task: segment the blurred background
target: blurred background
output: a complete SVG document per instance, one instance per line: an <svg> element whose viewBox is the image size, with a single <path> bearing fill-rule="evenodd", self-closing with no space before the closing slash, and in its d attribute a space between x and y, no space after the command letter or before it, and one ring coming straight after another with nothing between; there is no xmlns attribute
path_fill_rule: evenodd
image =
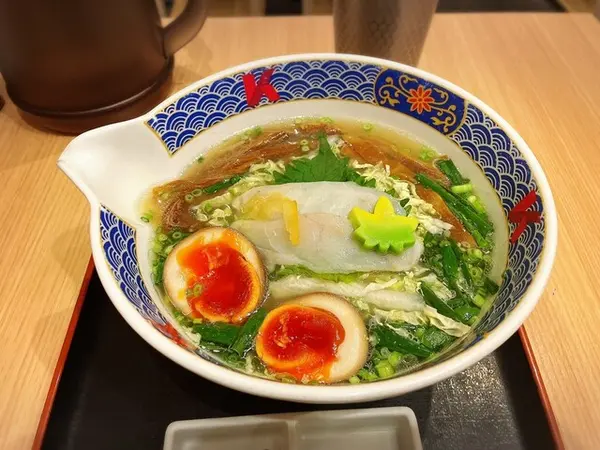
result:
<svg viewBox="0 0 600 450"><path fill-rule="evenodd" d="M209 15L215 16L282 15L317 14L331 14L333 0L212 0ZM597 0L439 0L438 12L448 12L523 11L574 12L593 12ZM176 15L184 7L187 0L156 0L163 15L167 16Z"/></svg>

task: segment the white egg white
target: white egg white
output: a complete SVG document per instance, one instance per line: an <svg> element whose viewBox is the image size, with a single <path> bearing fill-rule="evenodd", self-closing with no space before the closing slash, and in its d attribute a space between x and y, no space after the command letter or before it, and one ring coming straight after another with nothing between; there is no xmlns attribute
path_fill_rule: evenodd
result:
<svg viewBox="0 0 600 450"><path fill-rule="evenodd" d="M286 303L287 306L292 304L318 308L329 312L337 317L344 329L345 335L344 339L337 349L336 360L331 366L327 382L332 383L346 380L355 375L364 365L368 356L368 337L365 323L356 309L347 301L343 298L329 293L314 293L296 298Z"/></svg>
<svg viewBox="0 0 600 450"><path fill-rule="evenodd" d="M234 239L228 239L226 242L230 243L232 248L240 252L242 255L254 269L259 279L261 288L260 299L263 299L266 286L266 278L264 266L255 248L251 242L241 234L231 229L219 227L212 227L200 230L187 237L175 246L167 258L165 262L163 273L163 284L166 292L175 307L179 309L184 315L190 315L192 310L186 297L186 293L187 283L182 269L179 265L177 257L177 253L189 246L204 245L225 240L226 235L234 235Z"/></svg>

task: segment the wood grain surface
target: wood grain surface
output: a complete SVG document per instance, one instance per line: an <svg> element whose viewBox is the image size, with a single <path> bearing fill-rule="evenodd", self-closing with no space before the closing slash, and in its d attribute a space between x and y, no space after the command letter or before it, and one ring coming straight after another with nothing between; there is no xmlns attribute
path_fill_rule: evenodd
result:
<svg viewBox="0 0 600 450"><path fill-rule="evenodd" d="M600 23L587 14L448 14L435 17L420 66L464 87L492 106L518 130L533 149L550 179L559 212L559 247L553 275L540 304L525 325L529 342L567 449L600 449L600 326L600 292L596 274L600 272L598 217L600 209L600 112ZM0 449L30 449L88 261L88 208L83 197L56 168L56 159L71 138L34 130L22 122L10 101L0 113L0 296ZM225 67L258 58L298 52L332 51L333 47L332 20L328 17L301 17L293 18L210 18L198 38L177 54L174 91Z"/></svg>

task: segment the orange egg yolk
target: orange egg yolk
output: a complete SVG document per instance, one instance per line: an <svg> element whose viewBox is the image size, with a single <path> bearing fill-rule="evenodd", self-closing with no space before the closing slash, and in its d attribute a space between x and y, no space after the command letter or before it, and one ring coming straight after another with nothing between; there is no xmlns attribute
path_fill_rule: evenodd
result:
<svg viewBox="0 0 600 450"><path fill-rule="evenodd" d="M259 357L272 372L289 375L297 380L302 380L306 381L317 380L327 381L331 365L335 361L338 347L344 341L345 331L339 319L333 313L317 308L298 305L285 305L272 311L268 314L259 331L256 342L256 350Z"/></svg>
<svg viewBox="0 0 600 450"><path fill-rule="evenodd" d="M261 286L259 278L254 268L237 249L233 248L231 244L225 241L219 241L206 244L202 243L188 246L177 253L177 261L183 272L186 279L186 297L194 317L203 318L212 322L216 321L234 323L242 322L256 307L260 299Z"/></svg>

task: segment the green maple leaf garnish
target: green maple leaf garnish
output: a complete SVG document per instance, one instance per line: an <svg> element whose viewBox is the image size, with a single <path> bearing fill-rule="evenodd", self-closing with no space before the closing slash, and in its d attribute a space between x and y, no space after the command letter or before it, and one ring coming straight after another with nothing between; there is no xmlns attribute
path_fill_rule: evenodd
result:
<svg viewBox="0 0 600 450"><path fill-rule="evenodd" d="M397 215L389 198L382 196L376 203L373 214L358 207L354 207L350 212L348 217L354 228L353 237L359 241L365 249L378 251L382 253L388 253L390 250L396 253L401 253L406 249L414 245L416 239L415 232L419 221L415 218Z"/></svg>
<svg viewBox="0 0 600 450"><path fill-rule="evenodd" d="M303 182L313 182L324 181L339 182L352 181L362 186L371 187L375 187L375 179L367 180L349 166L349 159L345 157L339 158L332 150L324 133L319 134L319 149L317 155L311 159L306 158L293 161L287 165L284 173L274 173L275 184L279 184Z"/></svg>

